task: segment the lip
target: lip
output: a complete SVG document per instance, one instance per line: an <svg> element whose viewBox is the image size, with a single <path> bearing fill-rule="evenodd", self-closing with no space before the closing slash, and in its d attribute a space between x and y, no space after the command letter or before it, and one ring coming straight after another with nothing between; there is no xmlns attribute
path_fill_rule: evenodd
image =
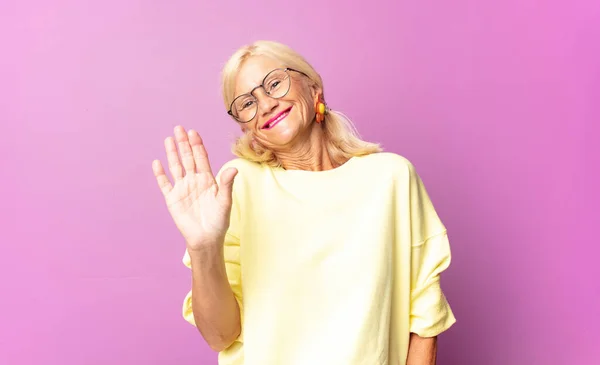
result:
<svg viewBox="0 0 600 365"><path fill-rule="evenodd" d="M287 115L282 118L268 127L269 128L265 127L268 125L279 118L284 114L289 114L290 110L291 112L292 107L289 107L268 120L266 123L265 122L261 128L262 129L271 129L287 116Z"/></svg>

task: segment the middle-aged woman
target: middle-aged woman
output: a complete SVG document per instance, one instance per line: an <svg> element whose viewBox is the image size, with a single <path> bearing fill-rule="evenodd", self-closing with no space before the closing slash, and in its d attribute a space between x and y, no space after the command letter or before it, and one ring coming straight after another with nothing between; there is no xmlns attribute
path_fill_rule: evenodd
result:
<svg viewBox="0 0 600 365"><path fill-rule="evenodd" d="M158 159L153 162L153 170L173 220L187 242L183 262L191 269L192 283L183 305L183 317L197 327L205 340L219 355L220 365L362 365L435 364L437 336L457 321L440 287L440 274L450 265L450 248L446 229L437 214L422 182L411 162L397 154L382 151L378 145L361 140L349 120L326 105L321 77L304 58L285 45L270 41L260 41L236 51L223 68L223 98L229 115L244 131L233 147L236 158L229 161L214 176L201 138L197 132L176 126L173 137L166 138L165 145L171 182Z"/></svg>

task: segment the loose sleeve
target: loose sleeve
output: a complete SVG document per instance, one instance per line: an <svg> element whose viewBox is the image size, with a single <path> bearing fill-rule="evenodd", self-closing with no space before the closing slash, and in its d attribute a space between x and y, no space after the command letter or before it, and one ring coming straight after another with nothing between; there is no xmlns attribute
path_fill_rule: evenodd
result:
<svg viewBox="0 0 600 365"><path fill-rule="evenodd" d="M242 325L242 332L236 341L242 341L243 335L243 329L244 317L242 287L239 229L240 215L240 211L238 202L235 193L235 181L234 183L234 191L231 215L230 220L230 226L226 234L224 242L224 258L227 277L232 290L240 309L240 317ZM190 290L185 297L183 303L182 314L185 320L196 327L193 313L192 304L192 291ZM186 249L182 261L185 266L191 269L191 262L189 254ZM227 166L224 166L216 177L219 182L220 175Z"/></svg>
<svg viewBox="0 0 600 365"><path fill-rule="evenodd" d="M411 267L410 280L411 284L410 297L410 332L415 333L422 337L433 337L448 329L456 320L441 287L440 282L442 272L449 267L451 260L450 246L446 228L441 221L422 181L412 165L409 165L410 174L409 193L411 228Z"/></svg>
<svg viewBox="0 0 600 365"><path fill-rule="evenodd" d="M410 322L410 332L415 333L422 337L433 337L448 329L456 320L440 285L440 274L449 266L451 257L447 235L445 231L427 239L420 244L412 248L411 263L411 299Z"/></svg>

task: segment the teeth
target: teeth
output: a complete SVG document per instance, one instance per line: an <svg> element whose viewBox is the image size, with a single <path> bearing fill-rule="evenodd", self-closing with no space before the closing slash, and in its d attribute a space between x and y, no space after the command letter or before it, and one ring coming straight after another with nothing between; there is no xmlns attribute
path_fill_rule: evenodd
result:
<svg viewBox="0 0 600 365"><path fill-rule="evenodd" d="M285 113L280 116L275 120L268 124L264 127L265 129L269 128L274 124L278 122L280 120L284 118L287 114L287 112Z"/></svg>

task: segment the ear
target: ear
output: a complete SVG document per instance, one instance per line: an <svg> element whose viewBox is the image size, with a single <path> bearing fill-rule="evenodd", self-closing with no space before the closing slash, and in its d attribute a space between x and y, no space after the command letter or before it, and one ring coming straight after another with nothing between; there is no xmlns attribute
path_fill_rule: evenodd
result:
<svg viewBox="0 0 600 365"><path fill-rule="evenodd" d="M320 92L316 93L315 93L313 97L313 105L315 105L316 106L318 102L323 102L324 104L324 98L322 93Z"/></svg>
<svg viewBox="0 0 600 365"><path fill-rule="evenodd" d="M312 97L314 102L318 101L318 100L323 98L323 92L322 88L317 85L316 83L312 83L311 87L310 85L311 95Z"/></svg>

